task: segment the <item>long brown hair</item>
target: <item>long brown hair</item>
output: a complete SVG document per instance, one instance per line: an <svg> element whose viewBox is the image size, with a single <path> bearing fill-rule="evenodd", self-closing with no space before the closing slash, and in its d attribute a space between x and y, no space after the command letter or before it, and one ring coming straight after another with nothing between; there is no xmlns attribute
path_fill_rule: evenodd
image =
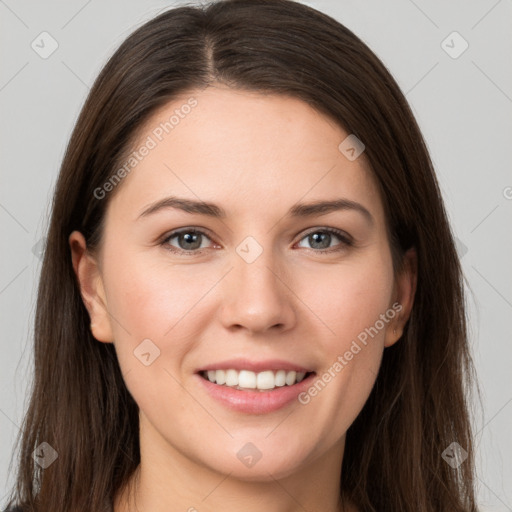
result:
<svg viewBox="0 0 512 512"><path fill-rule="evenodd" d="M30 404L21 430L17 481L10 503L24 503L24 510L37 512L94 511L111 510L115 494L126 484L139 463L138 408L124 384L113 345L95 341L89 329L89 319L72 266L68 237L74 229L83 232L91 252L100 245L106 207L113 193L99 200L93 191L109 180L130 148L138 129L157 109L182 94L219 82L243 90L288 95L303 100L361 139L384 204L396 272L400 270L401 257L408 248L415 247L418 255L417 291L411 316L400 341L385 350L379 374L367 403L347 433L340 489L362 511L475 512L474 465L468 394L475 377L467 340L463 276L433 167L417 123L398 85L374 53L352 32L329 16L290 0L225 0L198 7L184 6L168 10L141 26L120 46L101 71L83 107L70 140L56 186L38 292L35 323L34 378ZM59 459L44 471L33 459L33 451L44 441L57 451ZM464 449L468 457L455 469L443 460L442 453L454 441Z"/></svg>

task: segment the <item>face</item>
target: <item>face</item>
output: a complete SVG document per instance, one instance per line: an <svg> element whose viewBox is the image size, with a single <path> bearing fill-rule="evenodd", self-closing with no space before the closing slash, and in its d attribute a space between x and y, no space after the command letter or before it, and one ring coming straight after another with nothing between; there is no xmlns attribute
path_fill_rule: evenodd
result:
<svg viewBox="0 0 512 512"><path fill-rule="evenodd" d="M135 151L146 145L149 149L117 186L108 207L101 251L78 268L78 255L74 260L93 325L93 332L98 341L113 342L128 389L140 407L141 433L154 457L179 458L193 465L250 480L284 477L330 455L342 457L345 433L361 410L375 382L384 349L400 338L410 287L394 275L382 203L364 155L351 160L337 147L350 134L303 102L293 98L211 87L185 95L162 109L143 126ZM258 385L265 390L235 388L237 383L244 388ZM69 242L80 242L80 234L74 233ZM177 110L172 129L166 123Z"/></svg>

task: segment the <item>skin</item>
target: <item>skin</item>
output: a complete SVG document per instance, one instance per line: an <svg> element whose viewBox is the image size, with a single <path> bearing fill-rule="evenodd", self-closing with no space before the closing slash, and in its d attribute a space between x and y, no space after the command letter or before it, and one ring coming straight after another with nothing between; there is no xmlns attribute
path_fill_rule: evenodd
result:
<svg viewBox="0 0 512 512"><path fill-rule="evenodd" d="M108 204L103 242L96 255L89 252L82 234L75 230L69 238L73 264L98 342L114 343L125 382L140 409L141 464L128 486L116 498L115 511L260 511L339 510L339 482L346 432L361 410L373 386L385 348L397 342L410 315L416 286L416 256L413 249L407 253L404 273L394 275L382 203L364 155L350 162L337 147L349 134L325 116L296 98L234 90L217 84L169 103L142 126L137 147L190 96L196 97L198 105L124 178ZM195 372L206 364L237 357L285 359L322 373L347 351L356 336L376 322L397 301L403 308L306 406L295 401L282 409L261 416L235 412L213 400L204 390ZM154 202L170 195L216 203L226 211L226 218L219 219L171 208L137 219L141 211ZM356 210L341 210L305 218L286 218L287 211L296 203L345 198L362 204L374 217L371 224ZM174 254L168 247L191 252L187 243L177 237L159 245L173 230L194 227L205 231L202 254ZM328 227L340 229L355 240L351 247L332 234L326 254L308 235ZM160 356L147 367L132 352L147 337L160 349ZM249 265L235 249L249 235L264 249L260 256ZM245 467L236 454L247 442L253 443L263 456L253 467ZM350 503L344 510L356 510Z"/></svg>

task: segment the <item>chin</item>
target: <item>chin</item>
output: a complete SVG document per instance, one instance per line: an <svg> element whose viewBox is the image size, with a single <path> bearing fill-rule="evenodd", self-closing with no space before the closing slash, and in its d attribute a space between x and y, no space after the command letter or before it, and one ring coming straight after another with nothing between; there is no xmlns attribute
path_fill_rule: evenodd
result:
<svg viewBox="0 0 512 512"><path fill-rule="evenodd" d="M255 448L247 443L242 450L237 450L232 458L224 456L220 465L219 461L211 467L216 471L242 481L267 482L277 479L281 479L296 473L305 461L297 459L298 450L294 450L294 457L289 457L279 448L272 449L268 447L263 450L258 452ZM268 451L268 456L265 455L265 451Z"/></svg>

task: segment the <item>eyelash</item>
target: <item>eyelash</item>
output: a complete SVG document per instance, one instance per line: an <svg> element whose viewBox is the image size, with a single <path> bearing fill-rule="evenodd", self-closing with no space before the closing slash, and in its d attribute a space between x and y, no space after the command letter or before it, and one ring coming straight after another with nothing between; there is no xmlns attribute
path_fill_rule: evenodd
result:
<svg viewBox="0 0 512 512"><path fill-rule="evenodd" d="M336 252L339 252L346 248L354 245L353 240L344 232L335 228L329 228L317 228L306 233L299 241L299 242L311 235L317 233L325 233L336 236L342 242L333 248L321 249L305 248L316 253L325 254ZM194 228L187 228L172 232L159 243L167 250L176 254L181 254L189 256L201 255L205 250L205 248L186 251L169 245L170 240L182 234L198 234L204 236L212 241L209 235L201 230Z"/></svg>

